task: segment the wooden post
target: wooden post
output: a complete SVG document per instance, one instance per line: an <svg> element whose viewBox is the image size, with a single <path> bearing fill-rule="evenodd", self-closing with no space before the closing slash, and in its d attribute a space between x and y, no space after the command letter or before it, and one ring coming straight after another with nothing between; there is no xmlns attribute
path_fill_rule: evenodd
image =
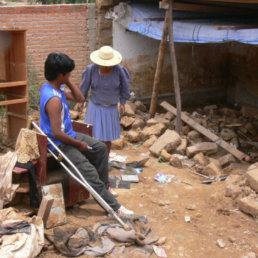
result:
<svg viewBox="0 0 258 258"><path fill-rule="evenodd" d="M151 103L149 113L150 117L153 117L156 111L157 103L159 92L159 87L161 72L163 64L166 47L167 43L168 29L168 11L167 9L164 22L162 38L160 42L158 57L157 63L154 80L153 87Z"/></svg>
<svg viewBox="0 0 258 258"><path fill-rule="evenodd" d="M175 49L174 43L173 32L173 16L172 1L174 0L170 0L169 3L169 7L168 11L169 15L169 36L170 54L171 64L172 68L174 85L176 102L177 114L177 119L176 130L178 134L180 134L181 124L181 102L180 89L179 82L177 65Z"/></svg>

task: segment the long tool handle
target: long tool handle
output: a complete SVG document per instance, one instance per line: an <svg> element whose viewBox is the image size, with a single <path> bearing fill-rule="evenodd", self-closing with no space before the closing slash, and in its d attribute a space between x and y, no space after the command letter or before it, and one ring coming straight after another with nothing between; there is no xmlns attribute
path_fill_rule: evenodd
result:
<svg viewBox="0 0 258 258"><path fill-rule="evenodd" d="M99 203L109 214L113 215L118 222L127 230L129 226L123 222L119 216L117 214L106 202L88 183L85 179L80 172L70 160L56 145L52 140L47 137L47 140L58 152L67 162L75 171L77 174L81 179L80 179L71 172L69 168L65 165L55 153L48 148L48 150L55 159L59 161L62 166L74 179L85 187L90 193ZM47 136L41 129L34 121L31 121L32 125L43 135Z"/></svg>

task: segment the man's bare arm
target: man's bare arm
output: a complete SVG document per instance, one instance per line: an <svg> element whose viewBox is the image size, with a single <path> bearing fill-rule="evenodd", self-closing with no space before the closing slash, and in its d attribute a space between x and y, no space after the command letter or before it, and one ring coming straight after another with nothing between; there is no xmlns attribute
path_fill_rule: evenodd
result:
<svg viewBox="0 0 258 258"><path fill-rule="evenodd" d="M52 133L53 136L60 141L66 144L72 145L76 147L81 151L88 151L88 147L87 143L83 142L80 141L71 137L61 130L61 122L62 124L61 117L62 105L61 100L57 97L52 97L48 102L45 107L45 109L47 113L50 120L51 127Z"/></svg>
<svg viewBox="0 0 258 258"><path fill-rule="evenodd" d="M69 80L66 82L66 86L67 85L69 89L65 89L66 98L69 100L76 101L74 102L79 102L79 103L84 101L85 99L79 88L75 85Z"/></svg>

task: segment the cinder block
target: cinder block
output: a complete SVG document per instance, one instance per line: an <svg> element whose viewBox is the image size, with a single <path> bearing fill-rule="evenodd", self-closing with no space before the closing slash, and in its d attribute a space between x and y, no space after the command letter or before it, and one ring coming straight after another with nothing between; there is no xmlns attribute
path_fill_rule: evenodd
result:
<svg viewBox="0 0 258 258"><path fill-rule="evenodd" d="M253 190L255 190L258 194L258 169L252 169L254 170L249 170L246 174L246 179L247 177L248 182Z"/></svg>
<svg viewBox="0 0 258 258"><path fill-rule="evenodd" d="M207 155L216 153L218 148L216 143L210 142L201 142L187 148L186 151L188 157L191 157L196 154L200 152L202 152Z"/></svg>
<svg viewBox="0 0 258 258"><path fill-rule="evenodd" d="M254 197L249 196L244 198L243 198L238 201L239 207L239 209L246 213L251 215L256 218L258 217L258 199Z"/></svg>

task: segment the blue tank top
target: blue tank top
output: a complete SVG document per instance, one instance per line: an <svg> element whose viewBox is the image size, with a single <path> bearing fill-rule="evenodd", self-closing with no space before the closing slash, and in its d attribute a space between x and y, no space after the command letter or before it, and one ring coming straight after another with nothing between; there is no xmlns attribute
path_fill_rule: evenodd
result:
<svg viewBox="0 0 258 258"><path fill-rule="evenodd" d="M54 97L58 97L61 101L62 102L61 121L61 130L73 138L75 138L76 134L73 129L71 119L70 113L67 101L65 96L64 87L65 86L61 85L60 90L60 91L54 88L54 87L47 83L46 83L42 86L40 96L40 127L49 138L58 146L62 144L63 143L53 137L51 127L50 120L45 110L45 107L47 103L50 99ZM54 151L54 147L49 143L48 144L48 148L49 148Z"/></svg>

